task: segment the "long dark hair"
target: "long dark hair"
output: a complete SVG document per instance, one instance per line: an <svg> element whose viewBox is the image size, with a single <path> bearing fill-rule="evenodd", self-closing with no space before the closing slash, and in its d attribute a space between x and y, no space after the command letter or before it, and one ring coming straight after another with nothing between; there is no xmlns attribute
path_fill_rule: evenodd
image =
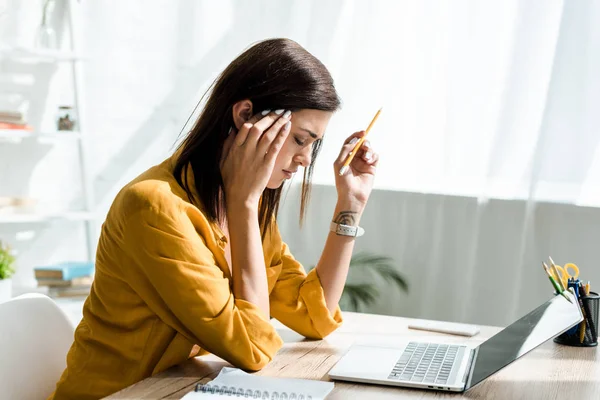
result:
<svg viewBox="0 0 600 400"><path fill-rule="evenodd" d="M270 39L255 44L233 60L213 83L206 94L210 94L198 119L179 147L179 155L175 164L174 175L178 183L184 188L191 202L201 207L210 221L223 221L226 198L222 192L223 182L220 170L220 161L224 143L230 128L234 126L232 107L236 102L247 99L252 102L254 113L267 109L285 109L289 110L312 109L334 112L340 107L340 101L330 74L324 65L315 57L294 41L287 39ZM263 239L277 215L282 187L264 190L259 209L259 221ZM300 216L300 224L304 218L310 194L311 180L315 161L321 146L320 140L313 143L311 163L304 171ZM188 168L192 169L196 197L187 178Z"/></svg>

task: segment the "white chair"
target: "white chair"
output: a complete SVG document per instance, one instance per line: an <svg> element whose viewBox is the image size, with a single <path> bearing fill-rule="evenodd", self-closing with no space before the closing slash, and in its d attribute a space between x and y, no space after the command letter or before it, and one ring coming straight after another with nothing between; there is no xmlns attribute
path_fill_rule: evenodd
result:
<svg viewBox="0 0 600 400"><path fill-rule="evenodd" d="M45 399L54 391L55 386L66 366L66 355L73 341L74 327L67 316L51 298L41 294L26 294L0 304L0 398L25 400L34 399Z"/></svg>

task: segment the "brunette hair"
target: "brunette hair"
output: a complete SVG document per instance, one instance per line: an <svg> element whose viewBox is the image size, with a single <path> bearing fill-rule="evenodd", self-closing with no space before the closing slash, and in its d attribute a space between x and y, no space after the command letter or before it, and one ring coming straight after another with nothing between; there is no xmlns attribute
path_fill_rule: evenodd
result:
<svg viewBox="0 0 600 400"><path fill-rule="evenodd" d="M285 109L290 110L313 109L333 112L338 110L341 103L332 78L326 67L315 57L296 42L288 39L268 39L253 45L232 61L212 84L206 94L206 103L197 121L179 146L179 154L175 162L174 175L178 183L183 187L191 201L201 207L211 222L220 221L224 216L226 200L222 194L223 182L220 170L220 161L224 143L233 124L232 108L235 103L247 99L252 102L254 112L267 109ZM259 209L259 222L263 239L277 215L282 188L264 190ZM311 162L304 172L302 187L300 218L301 224L305 215L310 195L311 181L314 165L322 143L319 139L313 143ZM192 171L196 196L187 179L188 169Z"/></svg>

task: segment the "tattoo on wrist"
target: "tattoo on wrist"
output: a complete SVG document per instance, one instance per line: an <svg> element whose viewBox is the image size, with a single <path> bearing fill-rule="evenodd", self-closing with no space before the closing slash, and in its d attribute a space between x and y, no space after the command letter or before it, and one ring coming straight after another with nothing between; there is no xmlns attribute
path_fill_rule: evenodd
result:
<svg viewBox="0 0 600 400"><path fill-rule="evenodd" d="M342 211L334 218L333 222L344 225L354 226L356 223L356 218L357 212L349 211Z"/></svg>

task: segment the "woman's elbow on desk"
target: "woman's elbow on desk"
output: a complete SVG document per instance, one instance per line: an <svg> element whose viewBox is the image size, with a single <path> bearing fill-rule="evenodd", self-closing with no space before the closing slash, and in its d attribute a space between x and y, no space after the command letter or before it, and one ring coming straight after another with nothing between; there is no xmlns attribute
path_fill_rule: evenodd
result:
<svg viewBox="0 0 600 400"><path fill-rule="evenodd" d="M318 330L315 328L302 332L297 332L299 333L303 336L308 339L315 340L322 340L329 336L336 328L331 327L333 328L325 330Z"/></svg>
<svg viewBox="0 0 600 400"><path fill-rule="evenodd" d="M246 371L253 372L259 371L271 362L277 352L280 349L278 348L274 351L270 350L264 351L260 349L256 349L250 354L244 356L238 357L233 360L227 360L232 364L237 367Z"/></svg>
<svg viewBox="0 0 600 400"><path fill-rule="evenodd" d="M312 340L321 340L326 338L329 334L330 333L323 334L319 332L309 332L311 333L301 334L306 338Z"/></svg>
<svg viewBox="0 0 600 400"><path fill-rule="evenodd" d="M271 360L267 360L263 359L258 362L242 362L238 367L243 370L250 372L257 372L263 369Z"/></svg>
<svg viewBox="0 0 600 400"><path fill-rule="evenodd" d="M343 320L341 310L337 308L333 315L324 306L320 313L314 316L306 315L303 323L295 325L293 328L296 332L308 339L315 340L321 340L327 337L341 326ZM292 321L286 321L287 325L284 321L280 321L282 322L290 327L292 327Z"/></svg>

